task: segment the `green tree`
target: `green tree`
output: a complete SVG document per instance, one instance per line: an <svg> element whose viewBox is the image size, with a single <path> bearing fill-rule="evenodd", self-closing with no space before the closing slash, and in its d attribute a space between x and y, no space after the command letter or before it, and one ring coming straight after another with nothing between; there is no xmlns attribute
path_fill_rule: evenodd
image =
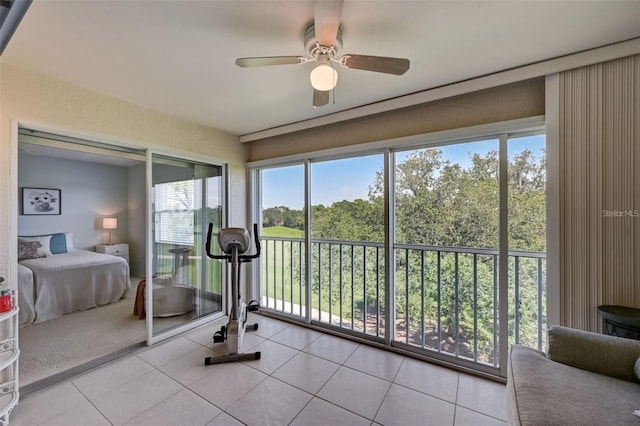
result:
<svg viewBox="0 0 640 426"><path fill-rule="evenodd" d="M499 207L499 157L495 149L485 155L473 154L467 167L444 159L441 148L415 150L395 166L395 242L411 248L396 248L394 269L396 285L395 303L399 329L410 343L430 345L448 345L444 351L458 350L462 356L472 356L473 347L477 345L480 361L493 362L496 302ZM313 307L341 316L346 322L366 324L374 313L383 311L384 289L384 181L381 169L369 188L368 198L312 206L312 239L335 241L314 243L312 248L311 285ZM545 251L545 163L544 152L537 156L527 149L511 157L508 166L509 250ZM538 259L510 256L509 261L509 306L515 306L515 284L517 280L520 302L517 307L520 320L519 326L523 341L531 343L531 336L537 336L538 304L538 283L545 278ZM303 229L305 212L281 206L263 210L264 226L282 226ZM511 333L515 329L514 310L510 309L509 319ZM295 266L294 277L302 277L300 264ZM444 341L434 340L430 334L439 332ZM463 253L457 248L471 248L474 253ZM410 245L419 245L433 248L415 248ZM490 250L479 254L478 249Z"/></svg>

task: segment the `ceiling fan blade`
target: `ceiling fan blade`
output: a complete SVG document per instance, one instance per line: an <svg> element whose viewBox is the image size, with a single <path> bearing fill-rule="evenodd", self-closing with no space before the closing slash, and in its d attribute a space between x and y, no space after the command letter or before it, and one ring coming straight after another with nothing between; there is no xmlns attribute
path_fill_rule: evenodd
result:
<svg viewBox="0 0 640 426"><path fill-rule="evenodd" d="M410 65L409 59L401 58L384 57L364 55L347 54L340 57L340 63L347 68L365 70L397 75L402 75L409 69Z"/></svg>
<svg viewBox="0 0 640 426"><path fill-rule="evenodd" d="M240 58L236 59L236 65L245 68L267 66L278 65L299 64L307 62L307 58L300 56L274 56L272 57L260 57Z"/></svg>
<svg viewBox="0 0 640 426"><path fill-rule="evenodd" d="M317 107L325 105L329 103L329 99L330 91L319 91L314 89L313 94L313 107Z"/></svg>
<svg viewBox="0 0 640 426"><path fill-rule="evenodd" d="M335 45L341 18L343 0L314 0L314 26L316 38L317 41L320 45L329 47Z"/></svg>

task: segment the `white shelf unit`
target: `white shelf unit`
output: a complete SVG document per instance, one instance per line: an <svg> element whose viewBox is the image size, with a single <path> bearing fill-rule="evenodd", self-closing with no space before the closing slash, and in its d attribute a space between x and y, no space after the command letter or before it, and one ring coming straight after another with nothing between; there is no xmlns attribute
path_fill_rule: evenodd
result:
<svg viewBox="0 0 640 426"><path fill-rule="evenodd" d="M19 376L18 363L20 351L18 341L18 315L19 307L15 306L15 293L12 294L13 304L13 308L9 311L0 314L0 376L5 380L0 386L0 426L5 426L9 425L9 416L13 408L17 405L19 398Z"/></svg>

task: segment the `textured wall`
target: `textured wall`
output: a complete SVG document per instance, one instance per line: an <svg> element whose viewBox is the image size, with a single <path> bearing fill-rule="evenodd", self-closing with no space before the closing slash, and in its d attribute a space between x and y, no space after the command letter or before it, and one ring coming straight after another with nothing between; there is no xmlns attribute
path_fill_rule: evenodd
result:
<svg viewBox="0 0 640 426"><path fill-rule="evenodd" d="M230 198L231 224L237 226L246 226L246 147L240 144L237 137L216 129L193 123L140 107L119 99L102 95L16 66L0 63L0 204L3 210L0 214L0 275L7 275L10 267L9 254L10 225L9 209L16 207L18 201L11 198L12 187L17 182L10 182L11 170L11 144L10 123L13 118L25 123L43 125L59 129L65 129L88 135L99 135L108 140L123 141L142 147L161 149L169 153L185 153L196 157L200 155L216 158L229 164L231 194Z"/></svg>
<svg viewBox="0 0 640 426"><path fill-rule="evenodd" d="M303 131L268 138L247 143L250 147L249 160L254 161L307 152L434 132L534 116L543 115L545 98L544 78L538 78L475 92L383 113Z"/></svg>
<svg viewBox="0 0 640 426"><path fill-rule="evenodd" d="M597 305L610 304L640 307L640 55L564 72L560 76L560 312L562 325L588 330L601 330L602 324L597 314Z"/></svg>
<svg viewBox="0 0 640 426"><path fill-rule="evenodd" d="M96 244L108 243L108 232L101 229L101 219L105 216L116 216L118 220L118 229L112 232L113 242L128 242L128 198L129 192L128 171L126 167L92 163L56 158L48 158L20 153L19 158L19 183L21 187L56 188L61 190L61 215L42 216L20 215L18 219L18 235L40 235L58 232L74 232L74 248L93 250ZM139 187L144 188L144 180L133 183Z"/></svg>

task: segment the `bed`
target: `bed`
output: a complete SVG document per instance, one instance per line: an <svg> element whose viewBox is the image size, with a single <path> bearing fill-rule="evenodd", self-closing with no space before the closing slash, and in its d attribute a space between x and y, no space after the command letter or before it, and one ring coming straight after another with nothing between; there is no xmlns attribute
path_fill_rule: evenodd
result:
<svg viewBox="0 0 640 426"><path fill-rule="evenodd" d="M34 322L36 316L35 312L33 278L33 272L28 268L18 263L18 299L20 308L19 315L19 324L22 325Z"/></svg>
<svg viewBox="0 0 640 426"><path fill-rule="evenodd" d="M24 325L31 322L41 322L53 319L72 312L112 303L121 299L130 288L129 271L128 263L120 257L83 250L71 249L66 252L19 261L19 284L20 324Z"/></svg>

